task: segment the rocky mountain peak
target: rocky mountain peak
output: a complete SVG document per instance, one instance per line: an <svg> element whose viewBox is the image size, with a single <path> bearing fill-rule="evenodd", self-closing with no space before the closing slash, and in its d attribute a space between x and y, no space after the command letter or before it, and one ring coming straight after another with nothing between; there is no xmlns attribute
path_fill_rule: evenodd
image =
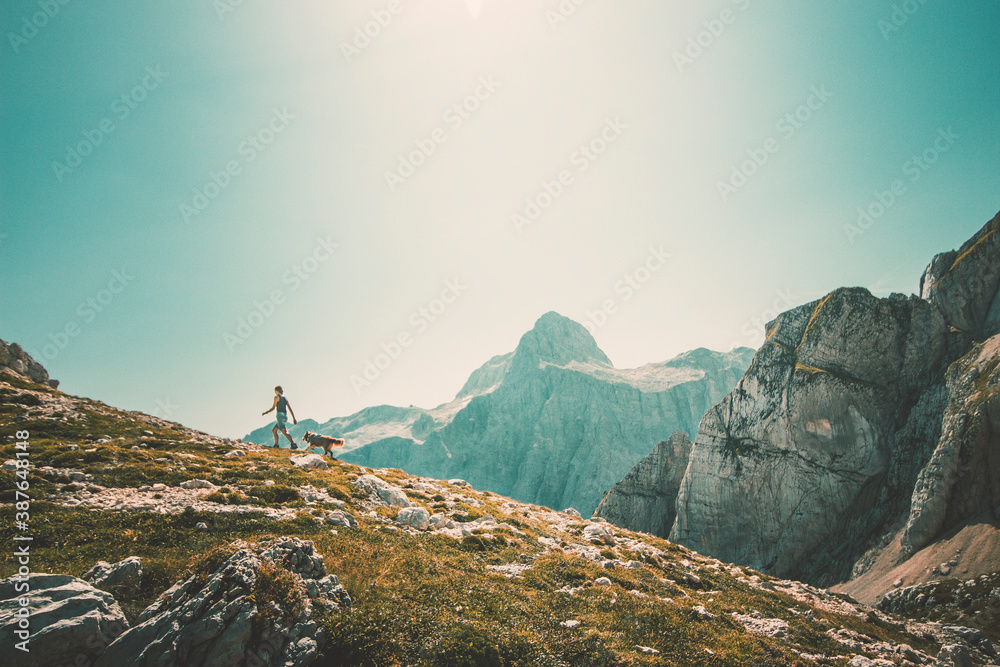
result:
<svg viewBox="0 0 1000 667"><path fill-rule="evenodd" d="M571 362L611 366L611 361L599 348L595 340L584 326L555 312L550 311L539 318L532 329L522 337L514 353L515 358L528 358L563 366Z"/></svg>
<svg viewBox="0 0 1000 667"><path fill-rule="evenodd" d="M54 388L58 387L59 382L50 378L47 370L16 343L8 343L0 338L0 370L8 370L39 384L45 384Z"/></svg>

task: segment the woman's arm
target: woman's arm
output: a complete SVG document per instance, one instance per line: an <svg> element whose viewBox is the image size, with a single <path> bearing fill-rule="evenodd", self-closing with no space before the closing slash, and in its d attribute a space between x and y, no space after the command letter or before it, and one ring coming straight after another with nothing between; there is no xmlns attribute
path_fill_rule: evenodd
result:
<svg viewBox="0 0 1000 667"><path fill-rule="evenodd" d="M292 417L293 423L293 424L297 424L297 420L295 416L291 406L290 403L286 403L287 407L288 410Z"/></svg>
<svg viewBox="0 0 1000 667"><path fill-rule="evenodd" d="M278 397L276 396L275 395L274 401L270 409L262 413L262 416L267 414L271 412L275 409L276 406L278 401Z"/></svg>

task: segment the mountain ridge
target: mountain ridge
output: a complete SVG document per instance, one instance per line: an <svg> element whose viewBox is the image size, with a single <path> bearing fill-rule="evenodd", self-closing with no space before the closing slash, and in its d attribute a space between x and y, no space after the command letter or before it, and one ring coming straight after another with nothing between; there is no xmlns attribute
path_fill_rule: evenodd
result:
<svg viewBox="0 0 1000 667"><path fill-rule="evenodd" d="M573 507L589 516L616 477L648 453L652 445L679 429L692 433L702 413L731 387L749 363L753 351L745 347L723 354L700 347L667 360L631 369L616 369L585 327L552 311L542 315L511 352L494 356L472 373L453 400L431 409L378 406L326 421L311 430L348 440L340 456L343 460L375 467L398 467L413 473L438 478L460 477L491 491L555 508ZM244 436L249 441L267 445L273 442L268 426ZM299 426L290 430L294 438L306 430Z"/></svg>

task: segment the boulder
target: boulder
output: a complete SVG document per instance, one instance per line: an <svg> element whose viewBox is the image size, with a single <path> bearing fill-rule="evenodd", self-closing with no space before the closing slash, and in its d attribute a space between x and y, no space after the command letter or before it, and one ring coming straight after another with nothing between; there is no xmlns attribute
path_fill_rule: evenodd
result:
<svg viewBox="0 0 1000 667"><path fill-rule="evenodd" d="M94 667L234 667L245 664L271 664L300 667L313 663L325 639L324 630L311 620L315 605L334 611L350 604L350 597L332 574L328 576L321 556L315 553L313 543L288 536L251 546L237 542L232 556L208 576L194 575L175 584L135 620L137 624L114 641L97 661Z"/></svg>
<svg viewBox="0 0 1000 667"><path fill-rule="evenodd" d="M18 650L15 645L25 640L16 634L19 620L18 613L23 608L18 601L26 594L17 588L26 582L14 577L0 581L0 653L19 667L47 667L76 664L92 661L129 626L124 614L112 595L72 576L53 574L34 574L27 577L30 618L30 636L27 646L29 653Z"/></svg>
<svg viewBox="0 0 1000 667"><path fill-rule="evenodd" d="M139 590L142 577L142 559L136 556L132 556L112 565L104 561L99 561L92 568L82 575L82 579L103 590L116 593L120 590L124 593L133 594Z"/></svg>
<svg viewBox="0 0 1000 667"><path fill-rule="evenodd" d="M424 507L408 507L400 510L397 516L397 522L403 525L415 528L419 530L424 530L430 527L430 514Z"/></svg>
<svg viewBox="0 0 1000 667"><path fill-rule="evenodd" d="M291 456L289 460L294 465L300 468L310 470L314 469L319 470L328 470L329 466L324 458L320 455L314 454L305 453Z"/></svg>
<svg viewBox="0 0 1000 667"><path fill-rule="evenodd" d="M407 497L401 488L373 475L362 475L352 482L353 486L369 494L369 499L384 505L405 508L415 506Z"/></svg>
<svg viewBox="0 0 1000 667"><path fill-rule="evenodd" d="M607 526L600 524L590 524L585 527L582 535L583 539L592 543L600 544L609 546L613 546L617 543L614 536Z"/></svg>

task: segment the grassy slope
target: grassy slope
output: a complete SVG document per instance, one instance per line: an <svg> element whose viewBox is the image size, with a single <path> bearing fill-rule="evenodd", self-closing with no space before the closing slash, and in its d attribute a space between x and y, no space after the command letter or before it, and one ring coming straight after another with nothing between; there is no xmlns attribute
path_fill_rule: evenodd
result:
<svg viewBox="0 0 1000 667"><path fill-rule="evenodd" d="M475 502L449 502L445 496L407 489L409 498L435 512L446 512L461 522L491 513L502 527L460 541L432 533L412 534L392 527L393 508L380 508L371 517L352 493L351 479L368 471L336 461L323 472L304 472L287 464L288 451L265 450L234 459L223 459L231 444L158 419L67 396L5 374L0 377L0 444L18 429L30 429L32 465L77 469L93 475L93 483L107 487L133 487L160 482L171 485L196 477L205 478L235 494L237 485L258 489L266 479L283 488L310 484L346 501L359 523L356 529L337 528L336 535L309 513L332 504L308 504L288 493L267 501L301 510L293 520L276 521L259 515L187 512L172 516L66 507L42 499L71 480L32 472L32 570L80 575L98 560L116 561L134 554L145 559L141 592L119 598L127 615L133 617L187 571L198 555L235 539L252 540L289 534L314 541L330 572L337 574L356 602L349 611L325 619L331 638L318 665L785 665L844 664L854 652L824 634L829 628L847 628L881 640L907 644L934 655L938 647L924 637L905 634L902 624L873 614L859 615L812 607L785 594L760 589L749 582L767 577L721 564L657 538L615 529L616 535L657 547L662 556L618 546L605 548L607 557L644 562L640 569L609 568L546 546L539 538L551 538L565 545L582 543L583 521L570 519L560 527L541 519L548 510L514 503L493 494L455 489ZM789 633L779 638L749 634L730 614L755 612L789 622ZM0 541L13 544L12 473L0 470ZM486 566L515 563L531 567L513 579ZM0 552L0 578L17 570L10 549ZM400 471L378 471L382 477L403 485L410 478ZM2 444L0 461L14 457L14 444ZM703 621L692 609L699 604L716 617ZM611 586L592 585L598 577L609 577ZM99 445L92 441L104 435L113 439ZM565 587L581 588L573 595L559 591ZM655 648L660 654L644 653L639 646ZM569 619L581 622L575 627L560 625ZM818 663L809 654L833 658ZM199 522L208 523L209 531L195 529ZM178 452L197 457L177 459Z"/></svg>

